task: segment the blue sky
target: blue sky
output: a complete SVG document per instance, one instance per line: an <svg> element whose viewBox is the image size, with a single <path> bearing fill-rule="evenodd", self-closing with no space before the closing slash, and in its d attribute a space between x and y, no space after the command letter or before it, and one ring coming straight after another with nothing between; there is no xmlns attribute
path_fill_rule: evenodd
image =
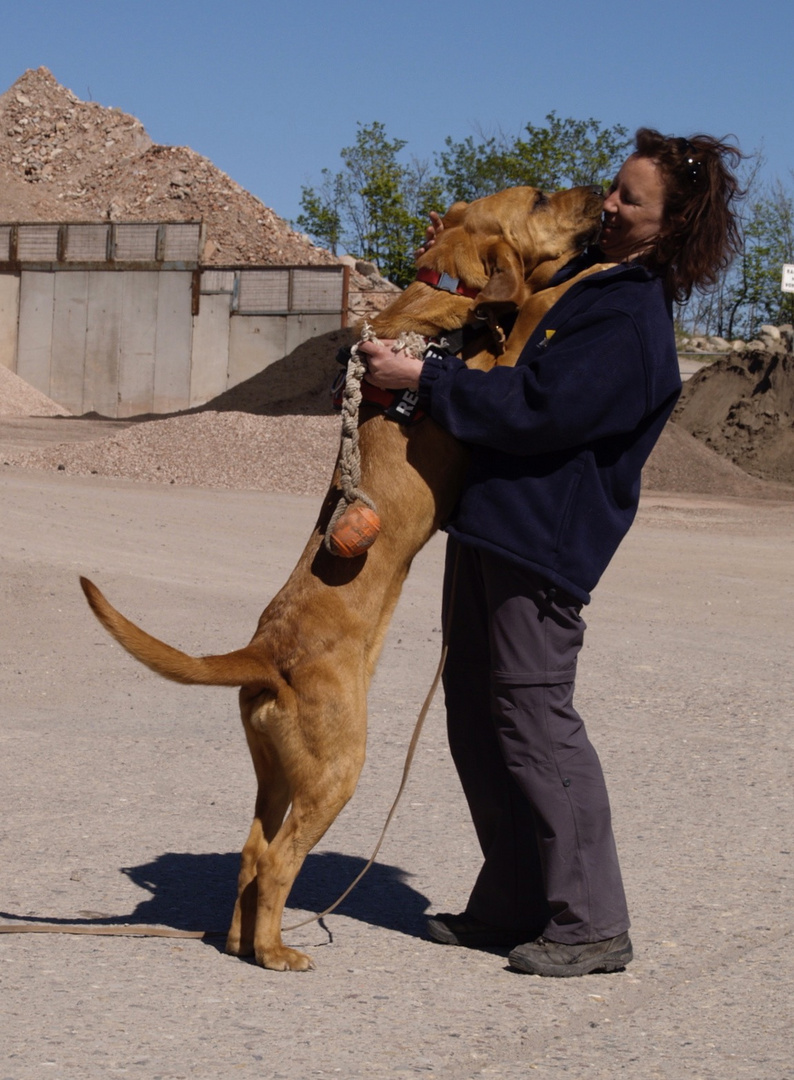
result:
<svg viewBox="0 0 794 1080"><path fill-rule="evenodd" d="M117 107L138 117L156 143L192 146L288 220L298 215L301 185L318 184L322 167L339 168L339 149L354 142L357 123L384 122L389 137L407 140L407 153L430 162L448 134L457 140L480 133L519 133L527 122L542 123L547 113L634 128L645 124L673 134L734 134L745 151L764 151L764 176L794 186L794 126L791 73L794 11L792 0L635 0L630 4L598 4L559 0L459 0L454 4L374 0L239 0L234 4L179 0L24 0L4 1L0 48L0 89L6 89L25 69L44 65L78 97Z"/></svg>

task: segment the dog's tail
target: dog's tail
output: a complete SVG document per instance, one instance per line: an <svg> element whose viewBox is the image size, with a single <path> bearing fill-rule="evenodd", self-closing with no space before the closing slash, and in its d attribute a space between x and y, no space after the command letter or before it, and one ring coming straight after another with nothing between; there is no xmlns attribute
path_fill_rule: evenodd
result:
<svg viewBox="0 0 794 1080"><path fill-rule="evenodd" d="M80 577L80 583L91 609L105 628L130 654L159 675L181 683L240 687L261 684L272 685L280 681L273 666L250 646L230 653L214 656L193 657L160 641L137 626L114 608L95 585L85 577Z"/></svg>

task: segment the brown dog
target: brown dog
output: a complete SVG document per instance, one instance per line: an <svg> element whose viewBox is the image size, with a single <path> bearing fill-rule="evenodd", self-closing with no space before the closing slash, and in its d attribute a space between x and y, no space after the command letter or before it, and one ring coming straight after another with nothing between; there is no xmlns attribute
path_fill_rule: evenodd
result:
<svg viewBox="0 0 794 1080"><path fill-rule="evenodd" d="M180 682L239 687L242 719L258 783L254 820L241 859L237 899L226 950L241 957L253 953L259 965L278 970L304 970L313 966L310 957L281 943L281 920L286 898L303 861L353 794L365 756L367 690L387 626L413 558L451 511L466 462L465 450L428 418L407 428L385 418L380 410L365 404L360 414L361 486L377 504L383 528L375 546L353 560L336 558L323 547L324 533L339 496L337 471L311 537L292 575L263 613L249 645L226 655L193 658L151 637L117 612L89 580L80 579L88 601L100 621L125 649L160 675ZM419 260L420 268L463 281L468 297L417 280L372 322L377 336L391 339L408 330L434 336L471 324L480 329L466 347L466 361L487 368L497 362L513 362L521 346L512 332L505 347L498 314L519 310L523 341L537 319L530 310L534 291L597 230L602 200L595 188L580 188L547 196L531 188L517 188L450 209L437 242Z"/></svg>

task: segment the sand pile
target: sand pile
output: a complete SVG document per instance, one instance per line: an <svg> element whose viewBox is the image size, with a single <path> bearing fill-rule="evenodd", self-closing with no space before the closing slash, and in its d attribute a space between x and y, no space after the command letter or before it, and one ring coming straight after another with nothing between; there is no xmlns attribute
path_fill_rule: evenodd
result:
<svg viewBox="0 0 794 1080"><path fill-rule="evenodd" d="M733 353L703 368L687 383L674 415L675 422L700 440L709 448L756 477L794 485L794 355L782 348L774 349L752 349L740 354Z"/></svg>
<svg viewBox="0 0 794 1080"><path fill-rule="evenodd" d="M705 445L675 422L668 422L643 471L643 489L647 491L740 498L794 499L794 487L769 482L750 475Z"/></svg>

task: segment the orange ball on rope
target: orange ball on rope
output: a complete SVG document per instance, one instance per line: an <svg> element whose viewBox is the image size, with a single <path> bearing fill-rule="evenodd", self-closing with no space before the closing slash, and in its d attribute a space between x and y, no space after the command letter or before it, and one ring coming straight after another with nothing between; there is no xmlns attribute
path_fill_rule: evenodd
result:
<svg viewBox="0 0 794 1080"><path fill-rule="evenodd" d="M365 552L376 540L380 530L380 520L377 512L360 503L350 504L333 527L328 537L328 547L332 554L346 558L353 558Z"/></svg>

